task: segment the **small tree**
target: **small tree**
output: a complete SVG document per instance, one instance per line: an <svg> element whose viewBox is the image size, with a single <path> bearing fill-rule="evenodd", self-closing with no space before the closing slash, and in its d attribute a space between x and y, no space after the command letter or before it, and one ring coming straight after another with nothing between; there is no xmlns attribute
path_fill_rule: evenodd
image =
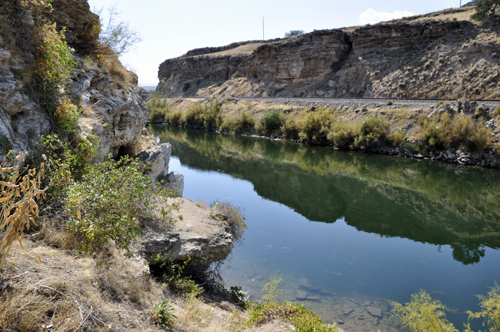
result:
<svg viewBox="0 0 500 332"><path fill-rule="evenodd" d="M101 45L108 48L118 56L120 56L134 49L136 44L142 41L142 39L137 31L133 30L129 25L128 22L120 21L116 21L120 13L117 11L116 6L112 6L107 9L107 15L108 19L105 25L100 17L100 31L98 40ZM97 15L101 16L103 11L102 8L97 10L93 9Z"/></svg>
<svg viewBox="0 0 500 332"><path fill-rule="evenodd" d="M297 36L301 35L305 33L303 30L292 30L290 31L285 33L285 37Z"/></svg>
<svg viewBox="0 0 500 332"><path fill-rule="evenodd" d="M500 0L479 0L476 6L476 13L471 16L472 19L479 20L483 20L488 17L489 17L496 21L500 22Z"/></svg>

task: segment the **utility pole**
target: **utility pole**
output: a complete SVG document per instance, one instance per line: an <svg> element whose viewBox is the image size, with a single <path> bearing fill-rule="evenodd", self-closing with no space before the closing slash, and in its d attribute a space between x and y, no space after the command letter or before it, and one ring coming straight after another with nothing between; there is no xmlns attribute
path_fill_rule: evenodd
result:
<svg viewBox="0 0 500 332"><path fill-rule="evenodd" d="M265 35L264 20L264 16L262 19L263 34L263 40L265 40Z"/></svg>

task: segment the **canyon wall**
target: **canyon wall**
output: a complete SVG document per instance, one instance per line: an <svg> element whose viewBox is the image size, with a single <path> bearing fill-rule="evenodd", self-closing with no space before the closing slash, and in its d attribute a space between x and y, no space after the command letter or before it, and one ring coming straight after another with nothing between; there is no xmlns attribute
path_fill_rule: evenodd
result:
<svg viewBox="0 0 500 332"><path fill-rule="evenodd" d="M354 28L316 31L299 36L269 41L253 41L233 44L219 48L206 48L194 50L181 57L167 60L160 65L158 75L160 83L156 89L167 97L209 96L308 97L355 97L471 99L483 99L500 100L500 89L499 80L500 60L498 55L500 27L492 22L476 22L469 19L474 10L472 6Z"/></svg>
<svg viewBox="0 0 500 332"><path fill-rule="evenodd" d="M136 74L126 70L117 59L111 57L102 63L87 58L89 48L95 41L96 34L92 32L99 20L98 16L92 13L87 0L55 0L51 3L53 10L45 10L42 14L47 22L55 22L58 30L65 29L66 42L74 49L74 58L77 64L69 83L59 90L56 98L69 100L76 104L81 112L78 130L84 137L93 134L99 138L101 147L100 154L101 160L110 153L115 155L135 153L137 143L148 118L148 111L138 91ZM36 26L31 9L28 5L21 4L13 10L8 18L12 28L1 27L0 32L0 134L4 140L8 140L12 148L16 151L24 150L32 153L39 149L40 137L55 131L55 127L51 118L40 106L43 95L39 81L34 73L38 47L31 41ZM0 148L0 160L5 152Z"/></svg>

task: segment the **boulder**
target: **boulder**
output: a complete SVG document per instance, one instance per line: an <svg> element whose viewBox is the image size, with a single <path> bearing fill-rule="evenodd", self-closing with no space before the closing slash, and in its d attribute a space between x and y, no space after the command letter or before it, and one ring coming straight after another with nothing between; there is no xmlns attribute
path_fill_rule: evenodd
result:
<svg viewBox="0 0 500 332"><path fill-rule="evenodd" d="M176 172L170 172L167 176L167 186L171 189L175 191L177 197L181 197L183 196L184 184L184 175L181 174Z"/></svg>
<svg viewBox="0 0 500 332"><path fill-rule="evenodd" d="M233 247L233 238L230 232L229 226L222 221L210 217L210 209L201 207L192 201L186 199L178 198L172 201L180 205L180 211L173 213L173 218L177 218L180 214L183 218L177 221L174 226L167 224L145 226L139 236L136 244L134 250L138 255L144 258L151 264L160 264L163 260L184 261L190 258L201 266L206 267L212 263L227 258ZM155 257L160 257L160 260L155 260Z"/></svg>
<svg viewBox="0 0 500 332"><path fill-rule="evenodd" d="M154 145L147 148L135 156L146 165L145 173L151 177L154 182L159 182L167 178L168 170L168 166L172 149L170 143L163 143L159 145Z"/></svg>

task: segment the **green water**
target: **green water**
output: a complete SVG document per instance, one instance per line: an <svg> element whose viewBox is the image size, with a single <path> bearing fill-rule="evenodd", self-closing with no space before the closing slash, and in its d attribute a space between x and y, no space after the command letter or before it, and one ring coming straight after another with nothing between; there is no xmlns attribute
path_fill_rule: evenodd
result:
<svg viewBox="0 0 500 332"><path fill-rule="evenodd" d="M197 201L228 200L246 209L248 228L243 246L236 246L226 265L223 276L229 285L240 285L256 300L262 296L261 288L275 271L283 274L284 300L307 301L310 308L322 314L326 321L338 323L345 331L401 331L389 315L390 301L409 302L411 294L423 289L453 309L447 316L459 329L467 319L466 310L478 310L476 294L485 294L500 276L500 172L440 163L336 151L331 149L248 137L240 137L165 127L150 128L161 140L173 144L173 157L169 168L185 175L184 197Z"/></svg>

